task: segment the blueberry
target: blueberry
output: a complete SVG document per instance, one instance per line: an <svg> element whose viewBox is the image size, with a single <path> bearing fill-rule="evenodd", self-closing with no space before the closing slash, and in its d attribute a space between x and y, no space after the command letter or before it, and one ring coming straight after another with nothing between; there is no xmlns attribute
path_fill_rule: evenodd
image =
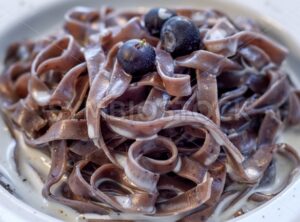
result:
<svg viewBox="0 0 300 222"><path fill-rule="evenodd" d="M167 52L171 53L174 57L181 56L189 54L194 51L199 50L201 42L200 33L198 29L194 23L190 20L184 17L176 16L169 19L163 26L161 33L161 38L162 46Z"/></svg>
<svg viewBox="0 0 300 222"><path fill-rule="evenodd" d="M160 37L160 33L164 23L169 19L177 15L175 11L169 9L163 8L153 8L145 15L144 19L145 25L150 34L157 37Z"/></svg>
<svg viewBox="0 0 300 222"><path fill-rule="evenodd" d="M134 39L133 39L124 43L119 50L117 54L117 58L119 63L126 73L130 74L134 77L138 77L148 73L154 70L155 68L155 62L156 54L154 48L144 40Z"/></svg>

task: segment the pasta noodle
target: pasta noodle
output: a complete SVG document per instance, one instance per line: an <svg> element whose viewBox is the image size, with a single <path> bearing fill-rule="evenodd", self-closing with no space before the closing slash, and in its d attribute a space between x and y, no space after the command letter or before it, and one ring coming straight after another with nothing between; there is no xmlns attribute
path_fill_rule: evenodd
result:
<svg viewBox="0 0 300 222"><path fill-rule="evenodd" d="M11 45L7 52L4 71L0 78L1 110L8 120L10 127L21 131L29 147L42 150L51 157L51 169L44 183L43 196L48 199L62 203L82 213L95 213L106 216L115 211L125 216L133 213L158 218L176 217L180 221L206 221L220 202L229 194L259 186L274 178L274 155L278 153L287 157L298 167L300 159L289 145L276 143L277 135L280 130L300 123L300 94L281 66L288 53L286 49L263 34L256 23L246 20L234 21L222 12L210 10L177 9L177 14L190 18L199 28L203 44L201 49L186 56L175 58L161 48L159 39L150 35L143 27L143 14L129 11L118 11L112 8L93 9L78 7L67 12L62 31L42 40L20 42ZM144 39L156 49L156 70L136 80L124 71L116 59L116 55L123 42L131 39ZM247 200L261 203L271 199L275 194L254 192Z"/></svg>

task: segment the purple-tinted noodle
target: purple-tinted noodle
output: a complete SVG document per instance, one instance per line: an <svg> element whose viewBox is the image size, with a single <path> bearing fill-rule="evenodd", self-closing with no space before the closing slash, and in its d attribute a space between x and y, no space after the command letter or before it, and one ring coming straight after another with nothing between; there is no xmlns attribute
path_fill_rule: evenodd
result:
<svg viewBox="0 0 300 222"><path fill-rule="evenodd" d="M276 153L286 156L298 167L299 157L290 145L276 143L277 133L285 127L289 127L300 123L300 93L280 67L288 53L286 49L263 34L256 23L246 19L232 20L223 13L213 10L178 9L176 13L191 18L199 28L203 44L201 49L186 56L175 59L160 47L160 41L148 33L142 25L143 13L116 10L111 8L93 9L78 7L67 12L62 32L39 41L25 41L13 44L8 49L3 73L0 77L0 92L2 103L2 111L14 129L18 129L23 133L26 143L34 149L45 149L51 158L52 165L43 190L44 197L71 207L82 213L108 214L112 212L144 214L155 217L177 215L181 221L206 221L226 194L226 187L237 182L246 188L268 182L277 173L272 165ZM116 54L121 45L129 39L144 39L154 47L156 52L156 70L137 80L123 70L116 58ZM248 200L260 203L271 199L275 194L254 193ZM54 184L59 192L52 192ZM61 183L63 175L68 179Z"/></svg>

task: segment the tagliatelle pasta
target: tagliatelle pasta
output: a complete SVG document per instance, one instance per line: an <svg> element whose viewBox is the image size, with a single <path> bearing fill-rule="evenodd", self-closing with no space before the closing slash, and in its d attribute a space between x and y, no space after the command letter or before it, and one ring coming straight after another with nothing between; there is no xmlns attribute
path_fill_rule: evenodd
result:
<svg viewBox="0 0 300 222"><path fill-rule="evenodd" d="M295 169L299 167L300 160L295 150L289 145L276 143L279 131L300 123L300 94L281 66L288 53L286 49L263 34L256 23L250 20L233 20L223 13L215 10L178 9L176 14L190 18L199 29L202 42L201 48L188 55L175 58L162 48L160 39L150 35L144 27L143 13L116 10L112 8L93 9L78 7L66 13L63 30L36 42L30 40L12 44L7 51L4 71L0 78L1 109L12 131L19 130L23 134L26 144L35 149L43 150L51 159L51 168L47 178L41 178L44 182L43 197L68 206L82 213L96 213L102 215L111 215L112 220L118 220L112 216L115 212L127 220L129 214L146 215L148 220L155 219L177 220L182 222L205 221L214 214L219 204L229 196L235 196L234 200L227 204L227 208L243 197L244 192L250 193L245 200L260 204L269 200L283 189L287 184L272 193L258 191L272 182L277 174L275 155L280 155L288 159ZM137 79L126 73L115 57L124 42L131 39L143 39L154 47L156 55L155 70ZM237 209L239 214L245 213L245 209ZM288 178L292 178L293 170Z"/></svg>

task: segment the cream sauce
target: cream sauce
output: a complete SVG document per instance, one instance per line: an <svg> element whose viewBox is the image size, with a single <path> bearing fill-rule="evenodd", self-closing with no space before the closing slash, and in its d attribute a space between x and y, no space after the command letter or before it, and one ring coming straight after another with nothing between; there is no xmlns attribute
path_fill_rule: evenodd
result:
<svg viewBox="0 0 300 222"><path fill-rule="evenodd" d="M232 218L235 213L241 210L246 213L254 209L259 206L259 205L254 202L248 201L248 198L253 194L257 192L267 194L271 194L276 193L280 191L287 186L287 182L289 181L289 175L293 170L293 166L290 160L280 155L276 155L275 158L276 170L276 174L275 181L272 183L262 187L255 187L250 189L243 193L243 191L230 195L220 202L215 211L211 217L207 222L213 222L226 221ZM233 204L229 204L238 196L241 195L241 197L238 201ZM227 206L230 205L230 207ZM295 181L295 176L294 179Z"/></svg>
<svg viewBox="0 0 300 222"><path fill-rule="evenodd" d="M48 201L42 197L41 193L44 181L50 169L51 161L49 157L39 150L30 148L25 144L21 134L19 132L15 132L20 145L16 145L15 141L11 138L11 144L4 150L5 154L0 156L0 171L3 176L9 183L14 192L14 195L36 209L47 214L66 221L77 221L79 222L98 219L103 220L113 219L118 220L127 219L125 220L146 221L162 221L171 222L180 219L176 216L171 217L157 217L155 218L147 216L132 214L114 214L102 216L95 214L87 214L81 215L70 208L54 202ZM232 218L235 213L241 209L245 212L248 212L258 206L246 200L255 192L271 193L275 193L283 187L288 179L287 177L292 168L292 166L288 160L278 155L276 158L276 163L277 173L275 182L268 186L258 188L254 188L244 194L242 198L230 207L226 209L230 202L240 194L234 194L227 197L219 204L214 213L209 220L209 222L224 221ZM300 141L296 139L297 134L294 130L284 133L284 138L279 139L297 147L300 147ZM6 131L4 136L10 137L8 131ZM121 163L124 161L119 158Z"/></svg>

